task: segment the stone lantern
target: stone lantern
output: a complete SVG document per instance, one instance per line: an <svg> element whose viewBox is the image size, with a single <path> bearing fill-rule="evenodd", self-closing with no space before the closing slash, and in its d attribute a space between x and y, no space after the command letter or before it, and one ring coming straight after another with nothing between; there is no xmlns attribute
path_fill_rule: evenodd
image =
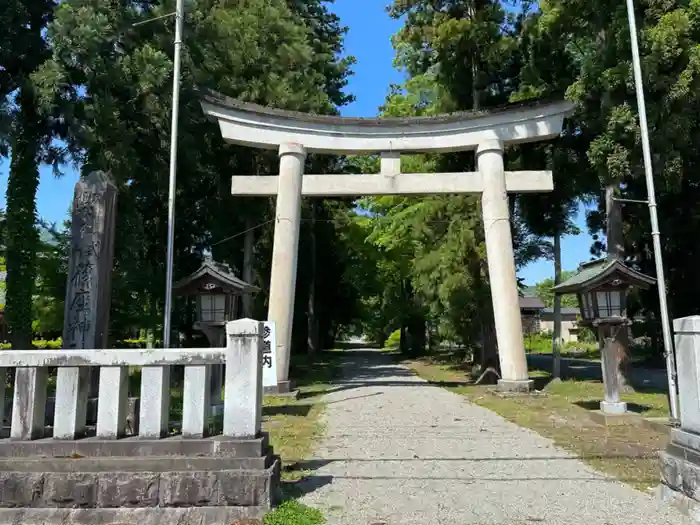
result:
<svg viewBox="0 0 700 525"><path fill-rule="evenodd" d="M194 297L196 304L196 317L194 328L202 332L207 338L211 347L226 347L225 334L226 322L237 319L237 305L239 296L257 293L258 288L237 278L228 265L213 260L208 254L198 270L174 284L173 288L175 293L180 296ZM222 365L212 366L211 383L211 394L214 407L221 405L221 395L224 375Z"/></svg>
<svg viewBox="0 0 700 525"><path fill-rule="evenodd" d="M194 328L204 333L212 347L220 347L225 346L225 326L227 322L236 319L238 296L259 292L258 288L237 278L228 265L213 260L210 256L206 256L204 261L198 270L173 285L176 295L193 297L196 302L196 317Z"/></svg>
<svg viewBox="0 0 700 525"><path fill-rule="evenodd" d="M620 387L617 372L618 335L621 330L627 330L630 323L627 317L626 306L627 293L633 287L645 289L655 284L656 280L627 266L619 258L600 259L581 264L576 274L553 288L554 294L577 294L581 317L581 324L595 328L602 345L601 361L604 385L604 399L600 404L601 411L605 414L625 414L628 406L620 400Z"/></svg>

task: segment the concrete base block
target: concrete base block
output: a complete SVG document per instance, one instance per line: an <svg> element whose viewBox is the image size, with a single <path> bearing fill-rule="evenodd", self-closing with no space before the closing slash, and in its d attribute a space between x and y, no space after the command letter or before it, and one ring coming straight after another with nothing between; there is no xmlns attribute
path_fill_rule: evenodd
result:
<svg viewBox="0 0 700 525"><path fill-rule="evenodd" d="M700 450L685 447L673 439L674 433L687 434L693 436L694 434L674 429L671 433L672 441L664 452L660 454L661 485L658 490L658 495L663 499L696 521L700 523ZM685 442L690 441L685 438Z"/></svg>
<svg viewBox="0 0 700 525"><path fill-rule="evenodd" d="M5 508L0 510L0 523L11 525L171 525L218 525L235 523L239 520L252 520L246 525L254 525L258 519L261 525L263 515L270 510L266 507L221 507L159 508L80 509L39 508L25 509Z"/></svg>
<svg viewBox="0 0 700 525"><path fill-rule="evenodd" d="M675 428L671 430L671 443L692 451L700 451L700 434L696 434L682 429Z"/></svg>
<svg viewBox="0 0 700 525"><path fill-rule="evenodd" d="M236 519L261 516L279 502L280 461L268 448L263 455L244 457L199 457L195 456L58 458L35 458L9 457L0 459L0 523L42 524L89 523L137 523L141 525L145 523L190 523L200 525L204 523L230 523ZM91 509L91 515L76 513L74 509ZM153 513L131 513L137 509L150 509Z"/></svg>
<svg viewBox="0 0 700 525"><path fill-rule="evenodd" d="M599 410L597 411L591 411L588 416L596 423L605 426L614 426L635 425L642 424L642 419L638 414L629 412L619 413L607 413Z"/></svg>
<svg viewBox="0 0 700 525"><path fill-rule="evenodd" d="M518 381L510 380L500 379L497 384L498 390L504 392L529 392L533 390L534 380L522 380Z"/></svg>
<svg viewBox="0 0 700 525"><path fill-rule="evenodd" d="M697 501L690 498L684 494L662 484L656 490L656 496L662 501L672 506L678 510L683 514L688 516L696 522L700 524L700 502Z"/></svg>
<svg viewBox="0 0 700 525"><path fill-rule="evenodd" d="M279 381L276 386L268 387L264 388L269 388L275 390L276 393L280 394L289 393L293 390L293 386L292 381L289 380L285 381Z"/></svg>
<svg viewBox="0 0 700 525"><path fill-rule="evenodd" d="M674 426L675 426L675 422L669 418L665 417L643 417L643 422L646 426L656 431L665 433L669 433Z"/></svg>
<svg viewBox="0 0 700 525"><path fill-rule="evenodd" d="M662 483L672 489L682 493L694 500L700 502L700 452L682 447L672 443L660 455L661 479Z"/></svg>
<svg viewBox="0 0 700 525"><path fill-rule="evenodd" d="M278 393L289 393L293 391L294 389L294 385L292 381L290 380L286 380L288 381L278 381L277 386Z"/></svg>
<svg viewBox="0 0 700 525"><path fill-rule="evenodd" d="M260 457L267 453L269 443L267 433L256 439L234 439L217 436L212 438L190 439L177 436L158 440L148 439L141 439L137 436L114 440L103 440L96 438L88 438L71 441L56 440L49 438L27 441L0 440L0 458L24 457L28 459L34 457L56 458L119 457L179 456L190 457Z"/></svg>
<svg viewBox="0 0 700 525"><path fill-rule="evenodd" d="M299 390L294 390L292 381L281 381L275 386L268 386L264 387L264 394L267 395L279 397L289 397L295 399L297 399L299 395Z"/></svg>
<svg viewBox="0 0 700 525"><path fill-rule="evenodd" d="M619 415L627 413L627 403L623 402L612 402L600 401L600 411L606 414L611 415Z"/></svg>
<svg viewBox="0 0 700 525"><path fill-rule="evenodd" d="M659 496L696 521L700 523L700 434L680 429L672 429L670 435L671 441L666 450L660 453L659 457L661 476L661 485L658 490Z"/></svg>
<svg viewBox="0 0 700 525"><path fill-rule="evenodd" d="M300 394L300 390L294 390L290 392L279 392L276 387L265 387L264 391L264 395L267 396L286 398L291 400L295 400L299 398Z"/></svg>
<svg viewBox="0 0 700 525"><path fill-rule="evenodd" d="M172 471L185 472L189 471L240 470L265 470L274 464L275 457L271 453L265 456L244 458L216 457L161 457L99 458L48 458L36 459L0 458L0 476L7 471L39 474L46 472L65 473L88 472L98 473L107 472L136 473L166 471Z"/></svg>

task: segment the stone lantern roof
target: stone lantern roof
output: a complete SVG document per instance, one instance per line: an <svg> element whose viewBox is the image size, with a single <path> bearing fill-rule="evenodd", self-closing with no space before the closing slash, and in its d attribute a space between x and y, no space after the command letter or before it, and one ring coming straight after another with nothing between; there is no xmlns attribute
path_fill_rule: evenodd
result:
<svg viewBox="0 0 700 525"><path fill-rule="evenodd" d="M551 289L558 294L573 294L599 287L616 281L627 286L637 287L645 289L656 283L656 279L635 270L626 265L620 260L616 258L608 259L604 258L583 263L579 267L577 273Z"/></svg>
<svg viewBox="0 0 700 525"><path fill-rule="evenodd" d="M207 254L202 264L195 272L177 282L173 286L174 291L179 295L199 295L212 294L245 295L257 293L259 288L242 280L235 276L229 265L214 260Z"/></svg>

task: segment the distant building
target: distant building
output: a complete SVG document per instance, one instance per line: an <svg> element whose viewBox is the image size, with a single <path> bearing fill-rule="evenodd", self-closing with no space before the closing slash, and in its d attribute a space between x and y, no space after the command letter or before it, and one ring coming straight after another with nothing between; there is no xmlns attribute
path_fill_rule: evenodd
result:
<svg viewBox="0 0 700 525"><path fill-rule="evenodd" d="M535 296L525 296L523 297L519 297L519 303L524 335L534 334L541 332L541 313L545 306L541 299Z"/></svg>
<svg viewBox="0 0 700 525"><path fill-rule="evenodd" d="M577 323L577 317L580 313L578 308L569 308L561 307L561 337L564 342L577 342L579 329ZM544 308L541 312L540 323L541 331L554 331L554 312L553 308Z"/></svg>
<svg viewBox="0 0 700 525"><path fill-rule="evenodd" d="M546 308L544 304L540 298L534 295L529 295L532 293L531 289L527 289L524 296L519 298L519 302L524 335L532 335L544 332L553 332L554 328L554 315L553 308ZM580 311L576 308L565 308L561 308L562 319L561 336L564 342L576 342L578 332L577 317Z"/></svg>

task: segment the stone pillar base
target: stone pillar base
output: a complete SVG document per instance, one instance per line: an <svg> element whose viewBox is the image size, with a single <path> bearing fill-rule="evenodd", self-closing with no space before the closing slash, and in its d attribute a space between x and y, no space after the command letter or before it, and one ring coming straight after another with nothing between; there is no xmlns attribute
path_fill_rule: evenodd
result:
<svg viewBox="0 0 700 525"><path fill-rule="evenodd" d="M600 409L602 413L609 414L615 414L613 415L625 414L627 411L627 402L611 402L601 401L600 404Z"/></svg>
<svg viewBox="0 0 700 525"><path fill-rule="evenodd" d="M264 394L267 395L283 397L290 397L296 399L299 395L299 390L294 390L292 381L281 381L275 386L270 386L264 387Z"/></svg>
<svg viewBox="0 0 700 525"><path fill-rule="evenodd" d="M505 392L529 392L533 390L534 380L510 380L500 379L497 384L499 390Z"/></svg>
<svg viewBox="0 0 700 525"><path fill-rule="evenodd" d="M597 411L589 411L589 416L592 421L603 426L613 426L636 425L642 424L642 418L637 414L632 412L616 413L607 413L599 410Z"/></svg>

